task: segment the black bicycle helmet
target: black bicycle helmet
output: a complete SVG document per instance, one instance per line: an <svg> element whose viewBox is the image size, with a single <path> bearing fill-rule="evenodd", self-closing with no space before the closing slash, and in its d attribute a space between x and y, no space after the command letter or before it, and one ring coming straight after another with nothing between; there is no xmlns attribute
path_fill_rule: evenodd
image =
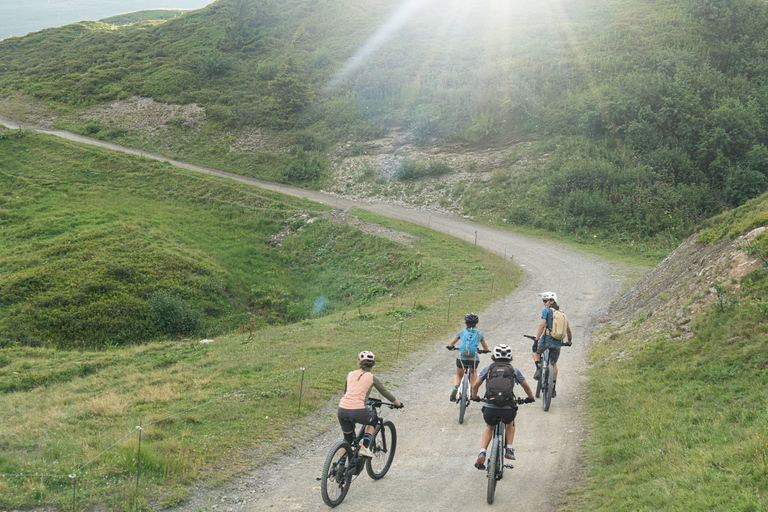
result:
<svg viewBox="0 0 768 512"><path fill-rule="evenodd" d="M468 325L473 324L471 325L475 325L479 322L479 318L477 314L473 313L469 313L465 315L465 323Z"/></svg>

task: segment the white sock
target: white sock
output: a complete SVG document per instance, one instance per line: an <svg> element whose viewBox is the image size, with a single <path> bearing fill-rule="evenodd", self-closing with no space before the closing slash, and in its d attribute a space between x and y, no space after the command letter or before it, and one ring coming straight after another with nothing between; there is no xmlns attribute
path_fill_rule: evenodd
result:
<svg viewBox="0 0 768 512"><path fill-rule="evenodd" d="M506 448L509 449L513 449L512 445L506 445Z"/></svg>
<svg viewBox="0 0 768 512"><path fill-rule="evenodd" d="M480 454L484 454L486 453L486 449L482 449L480 453Z"/></svg>

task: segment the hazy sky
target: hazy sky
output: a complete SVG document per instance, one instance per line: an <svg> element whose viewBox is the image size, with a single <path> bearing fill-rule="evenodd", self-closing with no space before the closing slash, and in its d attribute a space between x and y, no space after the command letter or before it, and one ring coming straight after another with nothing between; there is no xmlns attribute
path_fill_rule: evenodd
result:
<svg viewBox="0 0 768 512"><path fill-rule="evenodd" d="M0 39L12 36L19 36L46 28L60 26L84 20L96 20L123 13L140 10L164 8L198 9L211 3L215 0L0 0Z"/></svg>

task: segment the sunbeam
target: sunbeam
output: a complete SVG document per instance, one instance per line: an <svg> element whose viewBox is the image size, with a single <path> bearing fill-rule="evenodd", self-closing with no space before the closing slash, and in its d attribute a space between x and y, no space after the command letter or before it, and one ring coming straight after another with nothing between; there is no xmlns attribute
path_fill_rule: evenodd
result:
<svg viewBox="0 0 768 512"><path fill-rule="evenodd" d="M362 64L368 56L378 49L401 27L409 21L412 17L426 2L426 0L408 0L400 7L384 25L377 30L349 60L343 67L329 82L324 89L325 92L329 92L335 89L341 81Z"/></svg>

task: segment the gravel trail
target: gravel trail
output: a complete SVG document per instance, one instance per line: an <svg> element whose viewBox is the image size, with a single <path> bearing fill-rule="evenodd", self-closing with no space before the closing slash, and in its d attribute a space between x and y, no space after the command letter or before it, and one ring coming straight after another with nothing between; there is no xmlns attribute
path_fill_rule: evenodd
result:
<svg viewBox="0 0 768 512"><path fill-rule="evenodd" d="M386 478L374 482L363 472L353 484L340 509L363 511L401 510L418 511L468 510L494 508L501 510L540 511L556 510L563 491L577 484L581 478L580 454L587 433L583 422L587 359L591 333L598 328L612 299L623 289L628 270L595 257L577 252L566 245L478 225L466 220L380 203L360 203L327 194L267 182L173 160L60 131L21 126L72 140L165 161L182 168L232 179L344 209L356 206L379 214L416 223L473 243L497 254L510 256L525 272L524 282L517 290L480 313L479 327L490 345L503 342L512 346L516 364L532 384L531 343L522 334L535 334L541 310L538 292L555 291L574 333L574 346L562 348L558 393L548 413L541 410L539 402L519 407L515 444L517 459L497 487L495 504L486 504L486 476L472 466L479 450L483 422L479 404L470 404L463 426L458 424L458 407L447 400L453 383L455 353L443 349L448 339L429 340L423 353L413 355L398 377L393 393L407 405L400 411L385 409L384 415L395 423L398 433L397 456ZM328 427L298 452L245 473L233 481L213 490L201 487L192 491L188 502L179 511L209 510L228 511L293 510L325 510L317 479L330 446L340 437L333 403L322 414L320 422ZM0 117L0 123L16 129L19 124ZM490 362L489 356L482 356L481 365Z"/></svg>

